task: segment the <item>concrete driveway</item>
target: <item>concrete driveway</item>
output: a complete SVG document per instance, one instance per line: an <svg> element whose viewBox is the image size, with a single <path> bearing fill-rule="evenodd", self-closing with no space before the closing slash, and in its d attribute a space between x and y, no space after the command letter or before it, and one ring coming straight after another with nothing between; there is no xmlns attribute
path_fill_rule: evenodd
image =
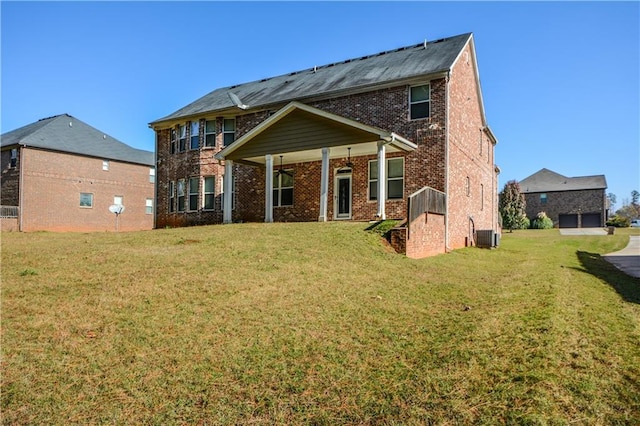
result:
<svg viewBox="0 0 640 426"><path fill-rule="evenodd" d="M623 249L619 251L603 255L602 257L627 274L634 277L640 278L640 236L631 236L628 245Z"/></svg>
<svg viewBox="0 0 640 426"><path fill-rule="evenodd" d="M607 235L608 233L606 229L600 228L560 228L559 230L561 235L569 235L573 236L578 235Z"/></svg>

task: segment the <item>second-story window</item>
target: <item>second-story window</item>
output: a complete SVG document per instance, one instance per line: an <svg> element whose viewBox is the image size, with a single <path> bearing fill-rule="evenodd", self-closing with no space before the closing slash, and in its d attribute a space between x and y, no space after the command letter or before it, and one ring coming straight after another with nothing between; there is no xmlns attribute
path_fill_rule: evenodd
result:
<svg viewBox="0 0 640 426"><path fill-rule="evenodd" d="M235 139L235 130L236 132L235 123L235 119L223 119L223 136L224 146L227 146L232 143Z"/></svg>
<svg viewBox="0 0 640 426"><path fill-rule="evenodd" d="M205 124L205 146L208 147L214 147L216 143L216 121L214 120L207 120Z"/></svg>
<svg viewBox="0 0 640 426"><path fill-rule="evenodd" d="M179 151L182 152L186 150L186 125L180 125L179 128Z"/></svg>
<svg viewBox="0 0 640 426"><path fill-rule="evenodd" d="M175 154L176 153L177 139L177 133L175 128L172 128L171 130L170 143L170 152L171 154Z"/></svg>
<svg viewBox="0 0 640 426"><path fill-rule="evenodd" d="M199 121L196 120L191 122L190 131L190 148L191 150L195 150L199 148Z"/></svg>
<svg viewBox="0 0 640 426"><path fill-rule="evenodd" d="M17 165L17 149L11 149L10 166L11 168L15 168Z"/></svg>
<svg viewBox="0 0 640 426"><path fill-rule="evenodd" d="M428 118L430 115L430 84L425 84L427 85L414 86L410 88L410 120Z"/></svg>

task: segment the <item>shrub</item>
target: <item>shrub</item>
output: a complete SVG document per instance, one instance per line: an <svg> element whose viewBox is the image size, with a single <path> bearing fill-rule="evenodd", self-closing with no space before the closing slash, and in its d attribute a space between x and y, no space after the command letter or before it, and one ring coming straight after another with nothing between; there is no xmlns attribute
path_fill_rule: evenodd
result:
<svg viewBox="0 0 640 426"><path fill-rule="evenodd" d="M621 227L629 227L630 225L630 219L624 216L618 215L612 215L606 223L607 226Z"/></svg>
<svg viewBox="0 0 640 426"><path fill-rule="evenodd" d="M549 229L553 228L553 221L547 216L545 212L539 212L536 217L531 223L531 228L534 229Z"/></svg>

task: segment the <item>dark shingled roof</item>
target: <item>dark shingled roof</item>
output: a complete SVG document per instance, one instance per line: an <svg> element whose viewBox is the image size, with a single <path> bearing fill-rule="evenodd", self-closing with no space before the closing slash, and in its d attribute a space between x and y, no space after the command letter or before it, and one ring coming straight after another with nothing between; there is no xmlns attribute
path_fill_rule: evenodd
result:
<svg viewBox="0 0 640 426"><path fill-rule="evenodd" d="M1 135L0 140L0 146L5 147L16 145L20 145L95 157L106 159L153 166L155 162L153 152L133 148L67 114L63 114L46 118Z"/></svg>
<svg viewBox="0 0 640 426"><path fill-rule="evenodd" d="M214 111L218 111L236 107L238 99L250 109L264 107L274 104L333 94L340 92L365 89L446 71L450 69L463 48L472 37L471 32L460 35L420 44L326 65L275 77L215 90L190 104L167 116L150 123L151 125L162 122ZM237 96L234 103L232 95Z"/></svg>
<svg viewBox="0 0 640 426"><path fill-rule="evenodd" d="M544 168L539 171L519 182L522 193L531 193L550 192L567 191L582 190L605 189L607 188L606 180L604 175L600 175L576 177L567 177Z"/></svg>

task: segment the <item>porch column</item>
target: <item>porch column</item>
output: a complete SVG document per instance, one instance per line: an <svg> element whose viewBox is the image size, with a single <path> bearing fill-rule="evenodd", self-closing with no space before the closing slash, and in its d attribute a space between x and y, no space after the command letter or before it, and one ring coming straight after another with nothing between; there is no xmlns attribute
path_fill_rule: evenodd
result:
<svg viewBox="0 0 640 426"><path fill-rule="evenodd" d="M233 194L232 192L233 188L232 184L233 180L233 161L226 159L225 162L225 171L223 183L223 223L232 223L232 210Z"/></svg>
<svg viewBox="0 0 640 426"><path fill-rule="evenodd" d="M269 223L273 223L273 159L271 154L267 154L265 157L265 164L266 168L265 173L265 222Z"/></svg>
<svg viewBox="0 0 640 426"><path fill-rule="evenodd" d="M322 148L321 182L320 208L318 221L323 222L327 221L328 201L329 175L329 149L329 147Z"/></svg>
<svg viewBox="0 0 640 426"><path fill-rule="evenodd" d="M380 220L385 220L386 218L385 208L386 194L386 145L384 141L379 141L378 144L377 160L378 168L378 191L377 193L378 209L377 215Z"/></svg>

